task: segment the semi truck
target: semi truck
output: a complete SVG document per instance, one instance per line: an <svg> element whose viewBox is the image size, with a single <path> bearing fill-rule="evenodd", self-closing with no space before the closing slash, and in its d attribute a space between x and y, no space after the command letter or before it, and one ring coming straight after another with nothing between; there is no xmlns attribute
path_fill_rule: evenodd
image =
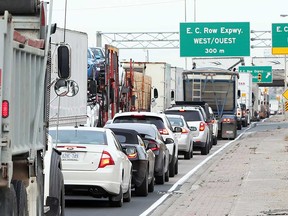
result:
<svg viewBox="0 0 288 216"><path fill-rule="evenodd" d="M49 83L51 67L50 60L50 35L55 29L51 23L53 1L50 1L49 16L50 20L47 25L46 19L47 15L47 3L30 0L11 0L9 1L0 1L0 98L2 103L1 110L2 115L0 119L1 128L0 163L0 215L6 216L17 215L39 216L44 215L64 215L64 187L61 169L61 160L59 152L55 149L48 135L49 119L49 94L50 88ZM67 68L65 50L61 48L59 57L60 61L59 68Z"/></svg>
<svg viewBox="0 0 288 216"><path fill-rule="evenodd" d="M218 121L218 136L221 138L235 138L237 135L237 125L241 119L237 119L237 107L238 89L238 85L239 73L235 71L210 67L203 68L197 68L190 70L184 70L182 74L182 85L178 87L183 90L183 98L177 98L181 101L187 102L192 101L201 101L207 103L212 109Z"/></svg>
<svg viewBox="0 0 288 216"><path fill-rule="evenodd" d="M151 111L151 96L152 78L144 73L143 72L144 68L135 66L135 65L131 58L129 63L123 63L125 62L120 63L122 69L120 85L120 111L124 112L127 111Z"/></svg>
<svg viewBox="0 0 288 216"><path fill-rule="evenodd" d="M152 82L151 87L151 106L150 111L155 112L159 112L163 111L169 107L170 107L173 99L171 99L171 65L165 62L139 62L135 61L137 62L133 62L134 68L145 75L151 77ZM122 64L129 64L129 62L122 62Z"/></svg>

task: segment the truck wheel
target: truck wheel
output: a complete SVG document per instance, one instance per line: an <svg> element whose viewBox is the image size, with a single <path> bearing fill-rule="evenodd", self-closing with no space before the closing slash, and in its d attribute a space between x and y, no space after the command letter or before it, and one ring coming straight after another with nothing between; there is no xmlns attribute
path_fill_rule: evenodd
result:
<svg viewBox="0 0 288 216"><path fill-rule="evenodd" d="M12 185L11 183L10 188L6 188L0 189L0 215L14 216L18 216L17 202L16 193L13 184Z"/></svg>
<svg viewBox="0 0 288 216"><path fill-rule="evenodd" d="M28 213L27 199L27 195L26 188L23 182L24 181L18 180L13 180L12 183L15 189L17 199L18 209L18 215L21 216L26 216L30 215Z"/></svg>

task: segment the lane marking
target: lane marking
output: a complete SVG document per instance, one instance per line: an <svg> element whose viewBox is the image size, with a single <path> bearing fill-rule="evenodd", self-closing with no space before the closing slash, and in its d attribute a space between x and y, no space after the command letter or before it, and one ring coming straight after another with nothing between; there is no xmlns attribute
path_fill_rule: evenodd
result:
<svg viewBox="0 0 288 216"><path fill-rule="evenodd" d="M187 180L188 179L199 169L207 162L211 159L216 155L222 151L234 142L241 138L244 133L251 128L252 128L252 124L247 128L235 139L227 143L204 160L191 170L185 175L180 179L169 189L167 194L165 194L161 197L153 204L146 210L139 216L146 216L148 215L164 202L172 193L179 185L183 185Z"/></svg>

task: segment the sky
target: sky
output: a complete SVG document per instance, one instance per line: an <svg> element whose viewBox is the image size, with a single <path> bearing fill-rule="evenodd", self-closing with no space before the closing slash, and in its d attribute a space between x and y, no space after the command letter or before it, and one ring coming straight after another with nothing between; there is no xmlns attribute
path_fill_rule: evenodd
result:
<svg viewBox="0 0 288 216"><path fill-rule="evenodd" d="M66 28L73 30L77 30L88 34L88 46L96 46L96 31L115 33L124 32L179 32L179 23L184 22L250 22L250 30L259 31L266 31L271 30L272 23L288 23L288 17L281 17L280 14L288 14L288 0L188 0L107 0L67 0ZM128 60L131 58L135 61L146 61L144 60L167 62L173 66L182 67L186 67L191 64L191 59L186 59L180 56L179 49L139 50L131 50L121 49L119 52L120 60ZM56 22L58 27L64 27L65 19L65 0L54 0L52 19L54 23ZM251 49L251 56L266 56L271 54L270 49L261 49Z"/></svg>

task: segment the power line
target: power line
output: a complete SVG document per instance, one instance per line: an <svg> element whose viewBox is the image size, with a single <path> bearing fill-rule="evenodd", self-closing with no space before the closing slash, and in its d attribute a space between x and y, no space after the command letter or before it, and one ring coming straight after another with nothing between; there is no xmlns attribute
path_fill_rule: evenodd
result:
<svg viewBox="0 0 288 216"><path fill-rule="evenodd" d="M177 2L184 2L184 0L170 0L170 1L152 2L148 3L131 4L120 5L108 6L103 6L97 7L81 8L67 9L70 11L74 11L91 10L98 10L105 9L120 8L137 7L141 6L156 5L167 4ZM63 9L55 9L53 10L60 11L65 10Z"/></svg>

